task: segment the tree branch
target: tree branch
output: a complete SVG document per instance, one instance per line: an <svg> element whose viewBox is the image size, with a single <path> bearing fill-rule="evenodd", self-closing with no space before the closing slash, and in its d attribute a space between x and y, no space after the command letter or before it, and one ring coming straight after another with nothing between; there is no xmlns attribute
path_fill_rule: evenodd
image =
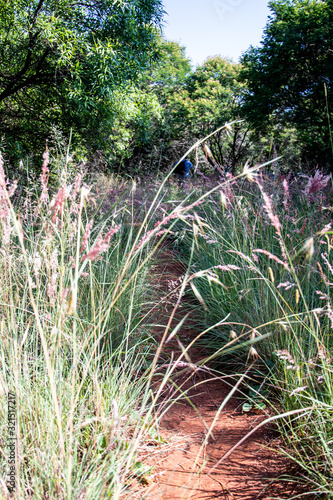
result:
<svg viewBox="0 0 333 500"><path fill-rule="evenodd" d="M45 0L40 0L33 17L32 20L32 28L35 24L40 11L41 10Z"/></svg>
<svg viewBox="0 0 333 500"><path fill-rule="evenodd" d="M30 85L38 83L48 83L54 75L48 73L42 74L41 71L46 58L51 49L47 48L39 61L34 74L26 78L20 82L15 85L15 84L10 83L4 91L0 95L0 102L12 95L13 95L24 88ZM18 76L16 76L15 79L18 80Z"/></svg>

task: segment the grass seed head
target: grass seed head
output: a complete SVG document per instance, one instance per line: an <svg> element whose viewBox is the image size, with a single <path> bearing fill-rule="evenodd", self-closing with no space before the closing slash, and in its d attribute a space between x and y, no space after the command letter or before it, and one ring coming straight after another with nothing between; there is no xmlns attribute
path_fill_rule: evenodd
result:
<svg viewBox="0 0 333 500"><path fill-rule="evenodd" d="M302 248L302 251L307 255L305 256L306 260L311 260L313 256L314 252L314 239L315 238L311 237L307 239Z"/></svg>
<svg viewBox="0 0 333 500"><path fill-rule="evenodd" d="M233 330L231 330L230 333L230 340L234 340L238 338L237 333Z"/></svg>
<svg viewBox="0 0 333 500"><path fill-rule="evenodd" d="M254 358L252 359L256 359L260 356L259 355L256 349L252 346L251 345L249 353L249 357Z"/></svg>

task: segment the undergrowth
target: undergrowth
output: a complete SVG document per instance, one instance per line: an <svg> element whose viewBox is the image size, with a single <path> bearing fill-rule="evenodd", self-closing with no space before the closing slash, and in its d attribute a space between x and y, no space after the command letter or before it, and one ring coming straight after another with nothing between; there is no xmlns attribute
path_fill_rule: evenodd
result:
<svg viewBox="0 0 333 500"><path fill-rule="evenodd" d="M1 490L3 498L9 498L12 476L15 484L14 498L117 498L130 493L134 483L148 471L139 454L148 442L162 443L157 424L173 399L187 396L181 387L159 406L159 398L168 383L179 373L209 366L214 371L238 375L230 396L239 388L245 395L243 412L258 408L267 413L266 424L276 419L284 437L284 452L296 463L310 494L333 498L333 404L332 325L333 237L331 221L331 180L320 172L309 178L273 177L247 165L240 177L223 176L216 182L180 186L167 178L161 183L129 183L111 176L86 184L83 174L68 168L68 154L56 159L58 174L50 187L49 154L46 150L39 184L35 180L19 190L5 178L1 159L0 170L1 241L0 280L0 356L1 440L3 452ZM157 313L161 298L152 285L153 260L165 237L172 238L185 265L183 274L168 293L173 309L156 343ZM178 359L166 360L162 344L176 338L184 320L172 328L175 315L185 293L195 299L196 323L202 329L198 340L205 348L205 355L195 368L188 354L189 346L182 345ZM9 436L7 396L15 406L15 467L11 470L7 461ZM158 390L152 390L156 376L160 381Z"/></svg>
<svg viewBox="0 0 333 500"><path fill-rule="evenodd" d="M147 441L159 438L151 416L152 410L149 380L155 342L147 319L153 297L147 276L151 266L151 254L155 250L148 235L143 246L142 235L133 225L134 215L129 202L126 206L116 201L106 212L94 186L85 184L83 175L79 172L73 180L68 175L66 160L62 165L60 185L49 186L49 152L45 151L40 183L27 184L19 197L15 197L16 183L10 184L5 177L2 162L0 166L1 243L0 278L0 323L1 331L0 356L1 440L3 452L0 487L4 499L11 493L17 498L119 498L134 477L139 477L145 469L136 459L137 450ZM8 462L9 442L15 445L13 466ZM9 395L11 408L6 406ZM14 435L8 430L15 428Z"/></svg>
<svg viewBox="0 0 333 500"><path fill-rule="evenodd" d="M189 259L194 234L195 244L192 253L192 289L202 308L202 329L216 325L223 317L228 319L210 330L201 341L211 354L205 361L211 360L224 372L243 372L251 366L246 376L247 394L243 407L244 411L272 409L281 426L285 452L299 467L298 478L308 485L308 493L333 497L333 336L332 286L333 276L333 234L331 221L332 203L331 179L318 171L312 176L300 178L267 175L246 166L243 178L222 180L220 188L194 210L192 225L179 225L178 241L185 259ZM231 345L237 348L231 351L225 348ZM283 418L277 418L279 412L285 414Z"/></svg>

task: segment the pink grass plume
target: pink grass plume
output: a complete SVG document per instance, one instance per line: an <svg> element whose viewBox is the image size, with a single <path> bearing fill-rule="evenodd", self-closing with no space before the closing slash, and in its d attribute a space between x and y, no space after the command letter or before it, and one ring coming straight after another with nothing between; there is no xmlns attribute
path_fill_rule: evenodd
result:
<svg viewBox="0 0 333 500"><path fill-rule="evenodd" d="M83 236L81 244L80 251L82 253L86 247L88 241L90 236L92 227L93 225L94 219L91 219L89 223L86 225L85 232Z"/></svg>
<svg viewBox="0 0 333 500"><path fill-rule="evenodd" d="M285 210L289 211L289 207L291 198L289 188L289 176L291 175L288 175L288 177L283 179L284 197L283 203Z"/></svg>
<svg viewBox="0 0 333 500"><path fill-rule="evenodd" d="M329 175L325 176L321 170L317 169L315 175L311 177L308 177L308 182L306 185L304 189L304 193L306 196L309 202L314 202L315 198L314 194L321 191L326 187L329 182L331 178L331 176Z"/></svg>
<svg viewBox="0 0 333 500"><path fill-rule="evenodd" d="M102 236L98 237L96 242L94 246L87 254L83 255L81 259L82 261L86 259L92 261L93 261L100 257L100 254L108 250L111 237L119 231L121 227L121 225L120 224L112 228L103 238Z"/></svg>
<svg viewBox="0 0 333 500"><path fill-rule="evenodd" d="M269 259L273 260L284 267L285 269L289 270L289 268L288 264L280 259L275 255L268 251L263 249L254 249L253 251L254 253L258 253L266 255Z"/></svg>
<svg viewBox="0 0 333 500"><path fill-rule="evenodd" d="M65 187L61 187L58 192L55 199L53 206L52 216L51 219L52 223L55 223L57 219L58 213L61 214L63 209L63 207L66 197L66 191Z"/></svg>
<svg viewBox="0 0 333 500"><path fill-rule="evenodd" d="M46 148L43 154L43 161L41 179L40 177L41 182L42 192L40 197L40 201L41 203L45 203L47 202L49 198L48 191L49 169L48 167L49 163L49 158L48 141L46 141Z"/></svg>

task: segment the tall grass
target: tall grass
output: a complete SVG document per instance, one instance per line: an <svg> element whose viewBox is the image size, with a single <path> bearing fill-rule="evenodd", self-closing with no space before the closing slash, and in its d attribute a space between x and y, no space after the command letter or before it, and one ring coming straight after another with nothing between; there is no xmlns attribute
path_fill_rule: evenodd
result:
<svg viewBox="0 0 333 500"><path fill-rule="evenodd" d="M45 152L40 189L37 195L29 185L25 197L15 200L15 186L10 186L5 178L1 159L0 171L1 239L0 281L1 368L0 375L2 464L0 486L2 497L9 498L7 396L15 393L16 407L16 431L15 498L120 498L133 476L140 477L141 465L136 459L137 451L145 441L154 439L157 435L149 415L152 411L149 385L152 348L155 344L146 317L151 307L152 293L147 275L151 265L150 255L155 251L148 235L139 249L131 208L115 204L104 214L91 186L85 185L80 173L70 185L63 163L62 183L53 193L49 186L49 156Z"/></svg>
<svg viewBox="0 0 333 500"><path fill-rule="evenodd" d="M232 180L221 186L218 195L213 195L195 210L193 226L179 226L179 244L185 256L189 256L193 233L196 240L192 264L194 293L202 306L202 328L208 328L227 316L229 320L210 330L203 341L212 359L219 360L219 368L225 371L244 371L247 366L254 364L248 376L247 402L243 407L245 412L256 406L260 407L271 406L275 412L290 413L280 420L286 453L298 464L300 477L308 484L308 493L333 497L333 378L332 339L333 317L332 311L333 251L331 216L329 178L318 172L307 180L275 178L244 169L251 182L244 179ZM225 356L227 345L231 342L238 348Z"/></svg>
<svg viewBox="0 0 333 500"><path fill-rule="evenodd" d="M332 497L333 443L332 355L332 238L328 197L322 193L329 180L320 173L305 182L271 179L257 175L246 166L244 173L254 184L242 179L223 180L209 189L181 190L164 182L159 186L142 188L138 195L134 183L126 194L127 185L113 180L106 191L99 183L96 190L105 191L103 201L91 185L86 185L81 173L71 180L68 170L68 154L57 160L58 176L53 188L49 186L49 155L45 151L38 193L28 184L24 197L15 199L15 186L8 183L0 163L0 333L0 377L2 466L0 484L2 497L9 498L7 397L9 393L16 394L16 488L13 498L118 498L130 491L131 480L146 472L138 454L145 442L159 439L154 415L159 397L176 372L198 369L188 357L189 346L182 346L178 359L164 360L162 344L176 336L187 315L173 328L173 321L183 293L191 288L202 309L202 315L197 315L207 353L201 364L213 358L223 370L243 374L229 396L246 380L251 387L248 402L262 401L285 414L280 424L286 438L286 451L297 463L312 492ZM156 328L152 323L159 298L154 295L151 276L154 256L165 237L171 234L178 240L179 252L188 267L175 294L176 300L158 346L155 340ZM158 389L153 391L151 382L157 373L160 378ZM160 407L160 416L165 412L169 402L165 400ZM182 388L169 398L182 398Z"/></svg>

